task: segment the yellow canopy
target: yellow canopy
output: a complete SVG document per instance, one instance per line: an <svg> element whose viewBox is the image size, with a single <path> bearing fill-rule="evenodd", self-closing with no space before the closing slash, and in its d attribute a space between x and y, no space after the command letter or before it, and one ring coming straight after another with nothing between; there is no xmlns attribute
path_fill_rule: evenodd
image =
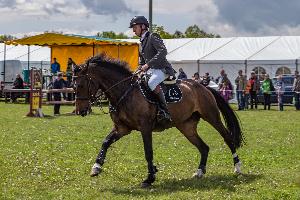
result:
<svg viewBox="0 0 300 200"><path fill-rule="evenodd" d="M55 33L46 33L38 35L24 38L5 42L8 45L28 45L49 46L51 49L51 61L55 57L61 66L61 71L66 71L68 58L72 58L73 61L77 64L81 64L87 59L93 56L97 55L101 53L105 53L109 56L113 58L117 58L128 63L131 69L135 70L138 65L138 49L139 47L137 43L125 42L106 38L102 38L94 36L68 35Z"/></svg>
<svg viewBox="0 0 300 200"><path fill-rule="evenodd" d="M137 43L125 42L111 39L107 38L103 38L95 36L87 36L77 35L67 34L49 33L46 33L42 34L29 37L26 37L19 39L4 42L8 45L30 45L45 46L66 45L99 45L104 44L123 45L134 45Z"/></svg>

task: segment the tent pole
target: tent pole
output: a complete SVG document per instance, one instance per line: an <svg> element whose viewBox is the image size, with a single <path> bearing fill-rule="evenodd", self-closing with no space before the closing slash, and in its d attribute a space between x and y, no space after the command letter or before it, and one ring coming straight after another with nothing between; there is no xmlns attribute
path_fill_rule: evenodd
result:
<svg viewBox="0 0 300 200"><path fill-rule="evenodd" d="M247 75L247 68L248 68L247 64L247 60L245 60L245 75Z"/></svg>
<svg viewBox="0 0 300 200"><path fill-rule="evenodd" d="M95 44L93 42L93 58L95 55Z"/></svg>
<svg viewBox="0 0 300 200"><path fill-rule="evenodd" d="M4 71L3 77L3 81L5 84L5 79L6 65L6 45L4 42L4 54L3 67L4 65L3 73Z"/></svg>
<svg viewBox="0 0 300 200"><path fill-rule="evenodd" d="M30 46L28 44L28 65L27 68L29 72L30 65L29 67L30 63Z"/></svg>

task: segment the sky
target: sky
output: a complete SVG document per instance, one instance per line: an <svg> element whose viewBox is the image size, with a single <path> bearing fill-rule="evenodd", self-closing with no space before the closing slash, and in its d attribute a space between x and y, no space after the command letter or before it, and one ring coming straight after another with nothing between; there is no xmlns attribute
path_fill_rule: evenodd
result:
<svg viewBox="0 0 300 200"><path fill-rule="evenodd" d="M267 36L290 35L300 35L300 0L196 0L153 0L153 23L164 27L169 33L173 33L177 30L184 32L187 27L195 24L205 31L211 33L218 34L224 37L247 36ZM0 0L0 34L7 34L14 35L19 38L25 35L32 35L50 31L61 32L70 34L94 35L98 32L106 31L123 32L132 37L132 30L128 28L129 23L132 18L137 15L145 15L148 19L148 0Z"/></svg>

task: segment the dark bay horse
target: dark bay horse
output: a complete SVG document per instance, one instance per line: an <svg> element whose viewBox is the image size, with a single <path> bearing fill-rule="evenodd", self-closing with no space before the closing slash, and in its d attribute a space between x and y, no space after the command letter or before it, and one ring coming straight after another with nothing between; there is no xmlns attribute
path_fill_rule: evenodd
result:
<svg viewBox="0 0 300 200"><path fill-rule="evenodd" d="M111 106L110 113L114 126L103 142L100 151L92 168L91 176L96 176L101 172L101 168L104 163L107 151L110 145L129 133L133 130L140 131L143 139L145 156L148 164L148 176L142 183L142 187L150 186L155 180L155 175L157 171L153 161L152 133L155 127L157 110L156 105L147 102L137 86L132 84L136 79L125 63L115 60L109 58L104 55L89 58L86 63L80 66L76 83L76 91L77 95L76 102L77 111L83 116L87 114L91 101L94 101L97 92L100 88L106 94ZM168 104L168 108L171 114L172 120L169 124L169 127L176 127L199 151L201 155L201 159L197 170L194 176L199 178L205 175L209 148L199 136L197 132L197 125L201 117L213 126L221 135L231 151L233 157L234 171L241 174L241 163L235 150L243 145L243 137L238 120L234 112L231 108L215 90L206 87L192 80L186 80L180 82L179 86L182 92L183 98L179 103ZM220 113L223 115L226 127L222 124Z"/></svg>

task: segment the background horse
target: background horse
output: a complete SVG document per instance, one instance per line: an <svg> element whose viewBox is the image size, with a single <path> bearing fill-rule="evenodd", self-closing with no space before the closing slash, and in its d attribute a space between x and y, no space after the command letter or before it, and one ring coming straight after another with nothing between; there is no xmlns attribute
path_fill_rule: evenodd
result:
<svg viewBox="0 0 300 200"><path fill-rule="evenodd" d="M105 93L110 103L110 114L114 124L112 129L103 142L102 146L91 171L91 176L96 176L101 172L101 168L105 160L107 150L110 145L129 133L133 130L140 131L143 139L145 156L148 164L148 176L142 183L142 187L150 186L155 180L155 175L157 171L153 161L152 132L155 128L157 109L156 105L148 103L135 83L136 79L125 63L108 58L104 55L89 58L85 64L79 66L80 70L76 82L76 91L77 95L76 102L76 107L78 111L82 116L86 115L91 102L95 100L97 91L100 89ZM200 178L205 174L209 148L199 136L197 132L197 125L201 117L213 126L221 135L231 151L233 157L234 169L235 173L241 173L240 167L241 163L235 150L243 144L243 138L238 119L233 111L220 95L217 91L206 87L192 80L186 80L180 82L179 86L183 96L180 102L168 105L172 120L167 127L175 127L199 150L201 157L198 168L194 176ZM220 112L222 113L226 126L226 128L221 121Z"/></svg>

